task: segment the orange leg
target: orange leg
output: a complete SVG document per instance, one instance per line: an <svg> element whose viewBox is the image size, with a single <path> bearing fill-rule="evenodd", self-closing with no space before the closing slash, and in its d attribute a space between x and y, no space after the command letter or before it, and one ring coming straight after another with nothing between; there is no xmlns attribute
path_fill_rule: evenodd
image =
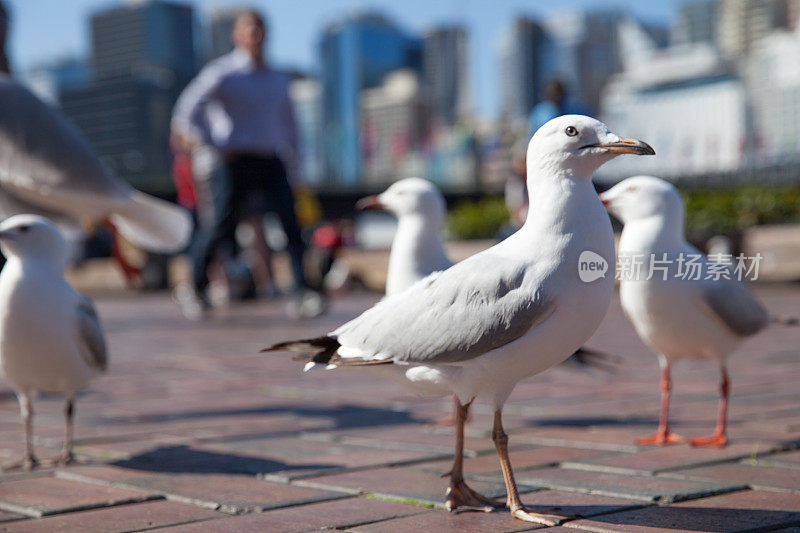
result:
<svg viewBox="0 0 800 533"><path fill-rule="evenodd" d="M656 433L653 435L637 439L636 443L640 445L661 445L686 442L684 438L670 431L668 421L669 406L671 387L670 369L668 364L664 364L661 377L661 406L659 426Z"/></svg>
<svg viewBox="0 0 800 533"><path fill-rule="evenodd" d="M120 269L125 279L128 286L133 286L138 279L139 281L141 274L141 269L131 264L124 256L121 251L119 244L119 234L114 224L107 219L104 219L103 223L111 233L112 239L112 256Z"/></svg>
<svg viewBox="0 0 800 533"><path fill-rule="evenodd" d="M449 416L435 420L433 424L440 426L451 426L456 425L458 413L460 406L457 396L453 395L453 411ZM471 420L471 414L468 410L467 413L465 423L469 423Z"/></svg>
<svg viewBox="0 0 800 533"><path fill-rule="evenodd" d="M711 435L704 437L693 438L689 441L692 446L705 447L724 447L727 443L726 431L727 423L728 400L730 392L730 382L726 368L722 366L721 371L720 400L719 403L717 424L715 432Z"/></svg>

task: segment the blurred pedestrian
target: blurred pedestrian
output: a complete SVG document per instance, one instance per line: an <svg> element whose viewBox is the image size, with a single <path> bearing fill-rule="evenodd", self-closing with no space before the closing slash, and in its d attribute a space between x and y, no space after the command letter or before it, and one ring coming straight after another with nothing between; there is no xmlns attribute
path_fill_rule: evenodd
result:
<svg viewBox="0 0 800 533"><path fill-rule="evenodd" d="M6 50L6 45L9 23L9 17L8 12L1 0L0 1L0 72L11 74L10 66Z"/></svg>
<svg viewBox="0 0 800 533"><path fill-rule="evenodd" d="M205 293L209 283L207 269L219 244L234 243L236 226L252 215L268 210L277 213L286 234L294 279L293 297L288 310L294 316L303 317L314 316L322 312L325 303L321 295L308 289L303 270L304 245L294 209L294 196L288 180L289 174L296 178L297 135L293 111L288 92L289 78L267 66L264 56L267 28L262 16L255 10L242 10L236 19L233 32L234 50L207 65L189 85L177 102L172 121L173 129L193 146L204 145L214 147L222 154L227 178L214 186L215 219L211 227L202 230L192 249L193 273L192 293L181 301L188 316L201 316L209 306Z"/></svg>
<svg viewBox="0 0 800 533"><path fill-rule="evenodd" d="M572 114L589 114L587 108L569 97L566 85L561 79L553 79L546 85L544 93L544 99L535 106L530 115L528 137L529 138L543 125L550 120L561 115Z"/></svg>

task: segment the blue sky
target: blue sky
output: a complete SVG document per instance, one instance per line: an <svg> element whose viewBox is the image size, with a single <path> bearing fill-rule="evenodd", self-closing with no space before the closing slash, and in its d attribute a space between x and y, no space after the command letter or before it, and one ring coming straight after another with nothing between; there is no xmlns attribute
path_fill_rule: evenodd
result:
<svg viewBox="0 0 800 533"><path fill-rule="evenodd" d="M459 21L470 29L470 66L472 70L473 102L477 111L483 115L493 114L499 106L499 65L497 61L497 42L504 29L517 14L545 15L552 12L561 12L609 6L621 6L644 20L670 22L681 0L619 0L615 1L585 0L560 0L553 2L538 0L242 0L238 1L212 0L194 0L188 2L207 12L215 6L251 5L262 9L268 14L272 28L269 54L274 63L281 66L296 66L309 70L316 69L316 44L319 33L328 21L354 11L373 8L385 13L410 31L419 31L437 23ZM15 69L23 69L54 58L87 54L89 49L88 19L94 11L122 3L118 0L5 0L12 10L10 50Z"/></svg>

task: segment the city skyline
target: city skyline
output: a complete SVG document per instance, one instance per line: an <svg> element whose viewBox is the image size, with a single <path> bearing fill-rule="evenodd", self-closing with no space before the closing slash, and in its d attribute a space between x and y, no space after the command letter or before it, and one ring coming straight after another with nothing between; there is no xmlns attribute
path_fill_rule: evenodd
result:
<svg viewBox="0 0 800 533"><path fill-rule="evenodd" d="M502 0L498 2L450 2L432 3L419 0L410 0L400 9L387 0L364 2L353 0L309 0L300 11L290 2L196 0L187 2L206 15L215 7L228 7L246 4L262 8L270 17L271 29L269 56L279 68L298 68L320 74L317 46L326 26L333 21L360 11L375 10L384 13L410 32L419 34L436 25L456 23L464 25L469 33L469 59L471 99L475 113L485 117L495 117L501 108L502 94L497 57L500 38L516 16L523 15L542 17L556 13L605 8L617 6L646 21L667 25L671 23L681 2L677 0L658 0L648 3L647 9L632 1L620 1L612 3L583 0L571 0L560 2L557 8L549 8L520 0ZM29 2L7 0L13 13L11 33L11 58L16 69L24 71L48 61L77 56L88 59L90 42L88 22L91 14L125 2L110 0L78 0L67 5L53 0L36 0Z"/></svg>

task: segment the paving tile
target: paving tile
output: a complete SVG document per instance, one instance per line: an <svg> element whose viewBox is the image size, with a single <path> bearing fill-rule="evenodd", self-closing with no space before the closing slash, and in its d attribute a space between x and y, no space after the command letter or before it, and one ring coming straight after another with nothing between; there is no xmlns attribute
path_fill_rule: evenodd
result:
<svg viewBox="0 0 800 533"><path fill-rule="evenodd" d="M4 511L0 511L0 523L18 520L23 519L28 517L20 514L9 512Z"/></svg>
<svg viewBox="0 0 800 533"><path fill-rule="evenodd" d="M161 500L64 514L42 518L31 519L0 525L0 531L12 533L38 532L59 533L69 533L79 531L83 533L106 533L129 531L161 527L217 518L222 514L195 506Z"/></svg>
<svg viewBox="0 0 800 533"><path fill-rule="evenodd" d="M524 494L522 498L524 504L532 511L548 514L560 515L570 519L588 517L614 512L635 507L640 507L644 504L640 501L624 498L612 497L596 494L591 494L553 490L541 490Z"/></svg>
<svg viewBox="0 0 800 533"><path fill-rule="evenodd" d="M747 462L758 466L768 466L783 468L791 468L800 469L800 450L795 450L793 451L783 452L762 457L757 458L755 461L749 461Z"/></svg>
<svg viewBox="0 0 800 533"><path fill-rule="evenodd" d="M363 497L356 499L339 500L270 511L264 513L239 516L218 520L211 520L163 530L178 533L190 533L232 531L239 533L261 533L266 531L287 533L323 529L339 529L411 515L432 512L427 509L412 505L383 501Z"/></svg>
<svg viewBox="0 0 800 533"><path fill-rule="evenodd" d="M633 453L618 454L579 458L567 461L566 466L573 468L583 468L601 471L619 473L650 474L672 470L683 469L739 459L752 456L757 453L767 453L775 449L770 447L760 447L742 443L730 445L722 449L710 448L693 448L685 446L670 446L645 448Z"/></svg>
<svg viewBox="0 0 800 533"><path fill-rule="evenodd" d="M514 518L506 511L498 511L493 513L475 512L452 513L442 512L432 512L375 523L349 529L347 530L356 533L405 533L411 531L450 531L462 533L485 533L529 531L543 527L535 524L523 522Z"/></svg>
<svg viewBox="0 0 800 533"><path fill-rule="evenodd" d="M562 468L548 468L521 472L517 476L517 481L531 486L538 486L556 489L579 491L650 502L664 503L726 492L742 487L743 483L729 482L703 481L662 477L627 475Z"/></svg>
<svg viewBox="0 0 800 533"><path fill-rule="evenodd" d="M616 452L603 451L587 448L549 447L550 446L525 449L510 449L510 459L515 471L556 465L565 461L576 460L584 458L616 456ZM500 466L498 457L496 453L484 453L477 458L466 458L464 467L466 475L477 474L482 474L499 471ZM452 463L452 457L446 460L421 463L412 467L442 474L450 470Z"/></svg>
<svg viewBox="0 0 800 533"><path fill-rule="evenodd" d="M454 432L452 428L414 424L394 427L375 429L371 428L354 431L325 432L316 434L312 433L304 434L303 439L325 440L365 446L392 449L429 451L452 454L455 442ZM488 436L475 437L467 435L465 439L464 448L466 456L473 456L480 452L494 451L494 444ZM468 429L474 427L474 423L468 423Z"/></svg>
<svg viewBox="0 0 800 533"><path fill-rule="evenodd" d="M382 497L413 500L419 502L443 507L448 480L440 475L406 467L404 468L381 468L310 478L297 481L296 484L330 490L347 491L353 493L372 493ZM503 482L470 481L470 487L490 498L497 498L506 494ZM530 486L522 485L519 490L531 490Z"/></svg>
<svg viewBox="0 0 800 533"><path fill-rule="evenodd" d="M271 482L243 475L203 474L179 474L168 476L162 476L133 480L130 484L152 492L163 493L170 499L195 504L233 514L251 512L340 498L348 494Z"/></svg>
<svg viewBox="0 0 800 533"><path fill-rule="evenodd" d="M91 484L50 477L34 477L32 478L11 480L0 483L0 509L35 517L39 517L69 511L74 511L127 503L139 502L157 498L159 497L151 492Z"/></svg>
<svg viewBox="0 0 800 533"><path fill-rule="evenodd" d="M740 531L771 530L786 526L795 526L800 524L800 496L792 494L779 494L747 490L739 492L689 501L667 506L652 506L640 509L605 515L588 520L581 520L564 524L570 528L587 529L593 531L634 531L638 532L687 531L731 532Z"/></svg>
<svg viewBox="0 0 800 533"><path fill-rule="evenodd" d="M601 450L634 452L639 449L635 444L635 439L647 431L631 427L614 428L558 427L536 427L519 430L508 436L512 445L523 443L537 444L548 446L559 446L589 448Z"/></svg>
<svg viewBox="0 0 800 533"><path fill-rule="evenodd" d="M199 449L215 455L245 455L249 457L258 457L262 467L260 474L269 474L270 478L286 481L314 476L329 471L395 465L425 460L438 459L449 457L449 453L439 453L428 450L389 449L359 446L348 444L292 438L280 438L276 439L257 439L205 444Z"/></svg>
<svg viewBox="0 0 800 533"><path fill-rule="evenodd" d="M699 479L732 484L741 483L756 489L792 491L800 494L800 469L781 468L762 466L755 466L739 463L741 464L726 464L694 469L685 470L664 474L662 476L676 477L688 479Z"/></svg>

